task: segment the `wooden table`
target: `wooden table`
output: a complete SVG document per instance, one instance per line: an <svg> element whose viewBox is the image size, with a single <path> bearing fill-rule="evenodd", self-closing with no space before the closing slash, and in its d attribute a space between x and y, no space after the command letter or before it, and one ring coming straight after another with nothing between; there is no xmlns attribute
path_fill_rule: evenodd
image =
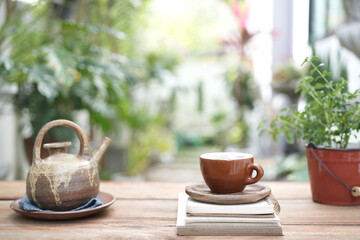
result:
<svg viewBox="0 0 360 240"><path fill-rule="evenodd" d="M113 194L117 199L113 205L104 211L95 215L81 219L62 221L47 221L31 219L15 213L9 206L13 200L22 197L25 192L25 181L0 181L0 239L128 239L264 239L360 239L360 206L339 207L319 204L312 202L309 183L277 182L262 182L271 188L274 195L279 201L281 208L280 217L285 236L267 237L246 236L238 237L211 237L207 236L193 237L181 237L176 235L176 228L177 196L179 192L184 192L185 183L126 182L101 182L101 191Z"/></svg>

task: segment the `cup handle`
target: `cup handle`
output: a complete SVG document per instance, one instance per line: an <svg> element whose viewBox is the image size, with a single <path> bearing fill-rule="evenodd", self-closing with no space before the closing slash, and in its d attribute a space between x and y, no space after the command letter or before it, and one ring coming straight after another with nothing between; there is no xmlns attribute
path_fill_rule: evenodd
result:
<svg viewBox="0 0 360 240"><path fill-rule="evenodd" d="M264 175L264 171L260 164L249 164L247 168L248 168L249 177L245 179L247 180L245 182L246 185L255 183L259 181L263 176ZM252 172L255 170L257 173L256 177L252 178Z"/></svg>

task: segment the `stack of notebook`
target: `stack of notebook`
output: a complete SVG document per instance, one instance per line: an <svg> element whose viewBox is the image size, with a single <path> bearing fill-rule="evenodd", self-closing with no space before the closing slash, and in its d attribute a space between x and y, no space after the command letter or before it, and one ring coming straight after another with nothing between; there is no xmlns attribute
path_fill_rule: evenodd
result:
<svg viewBox="0 0 360 240"><path fill-rule="evenodd" d="M176 226L178 235L262 235L283 235L282 229L278 215L280 208L276 200L270 196L254 203L242 204L225 205L200 202L193 199L184 193L180 193L178 201L178 209Z"/></svg>

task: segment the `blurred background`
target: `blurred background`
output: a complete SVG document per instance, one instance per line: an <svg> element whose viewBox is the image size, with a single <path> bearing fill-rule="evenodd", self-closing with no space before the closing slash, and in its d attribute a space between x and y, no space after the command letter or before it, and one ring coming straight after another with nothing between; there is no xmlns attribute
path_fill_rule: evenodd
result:
<svg viewBox="0 0 360 240"><path fill-rule="evenodd" d="M46 1L24 0L20 1L0 0L0 180L24 179L31 163L34 140L40 128L48 121L63 118L75 121L86 131L93 149L106 134L113 140L100 166L102 180L127 181L200 181L199 155L206 152L225 151L239 151L253 154L256 162L265 168L265 180L297 180L304 181L308 179L303 141L289 145L281 138L275 143L269 135L259 135L258 125L263 120L269 120L284 107L294 104L300 108L304 100L294 93L297 80L308 72L300 65L306 57L319 56L335 77L342 76L348 79L350 91L360 88L360 2L355 0L246 0L171 0L58 0ZM58 127L46 134L46 142L73 140L72 153L77 153L79 143L76 137L69 129Z"/></svg>

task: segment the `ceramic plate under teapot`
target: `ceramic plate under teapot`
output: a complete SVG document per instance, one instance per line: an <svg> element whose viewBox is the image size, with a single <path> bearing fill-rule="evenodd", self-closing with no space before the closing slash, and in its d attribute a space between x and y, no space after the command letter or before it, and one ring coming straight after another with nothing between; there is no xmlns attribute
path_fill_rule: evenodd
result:
<svg viewBox="0 0 360 240"><path fill-rule="evenodd" d="M103 210L111 205L115 202L115 197L112 195L108 193L103 192L99 191L98 198L102 201L103 205L96 207L93 208L76 211L42 211L44 212L36 211L26 211L21 208L19 204L20 199L15 200L10 206L14 211L20 214L31 218L51 220L61 220L81 218L87 216L97 213Z"/></svg>

